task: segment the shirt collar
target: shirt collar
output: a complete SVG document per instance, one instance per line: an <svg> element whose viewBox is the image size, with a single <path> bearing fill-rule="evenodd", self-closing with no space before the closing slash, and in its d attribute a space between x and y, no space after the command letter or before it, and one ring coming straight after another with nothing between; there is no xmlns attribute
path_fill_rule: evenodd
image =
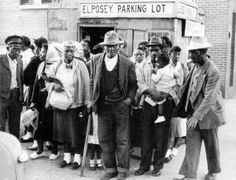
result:
<svg viewBox="0 0 236 180"><path fill-rule="evenodd" d="M10 60L15 63L17 62L16 59L12 59L9 55L8 53L7 55L9 62Z"/></svg>

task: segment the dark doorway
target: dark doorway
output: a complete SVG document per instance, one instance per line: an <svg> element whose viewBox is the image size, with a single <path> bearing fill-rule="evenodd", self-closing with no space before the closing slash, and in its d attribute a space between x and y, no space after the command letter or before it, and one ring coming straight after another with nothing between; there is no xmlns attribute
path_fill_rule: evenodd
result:
<svg viewBox="0 0 236 180"><path fill-rule="evenodd" d="M81 27L81 41L82 39L86 39L90 40L91 44L91 51L94 46L95 45L101 42L103 42L105 33L111 30L115 30L114 29L113 27Z"/></svg>

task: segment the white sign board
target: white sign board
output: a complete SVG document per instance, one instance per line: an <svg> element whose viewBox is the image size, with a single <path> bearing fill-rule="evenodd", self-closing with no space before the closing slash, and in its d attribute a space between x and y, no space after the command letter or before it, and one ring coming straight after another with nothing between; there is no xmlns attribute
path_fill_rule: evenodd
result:
<svg viewBox="0 0 236 180"><path fill-rule="evenodd" d="M205 25L201 24L202 23L192 21L186 20L185 30L185 34L183 35L188 36L200 36L204 37L205 35Z"/></svg>
<svg viewBox="0 0 236 180"><path fill-rule="evenodd" d="M146 18L169 17L174 17L175 13L175 8L174 10L175 3L173 2L163 2L152 1L148 2L125 2L117 3L119 2L95 3L81 3L80 8L80 17L83 18L107 18L122 17L135 18L133 17Z"/></svg>

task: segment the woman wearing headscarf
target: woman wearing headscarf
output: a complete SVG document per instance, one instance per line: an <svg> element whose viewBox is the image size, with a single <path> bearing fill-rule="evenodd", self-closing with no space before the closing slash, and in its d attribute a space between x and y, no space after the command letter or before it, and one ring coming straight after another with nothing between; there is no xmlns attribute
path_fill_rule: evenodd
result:
<svg viewBox="0 0 236 180"><path fill-rule="evenodd" d="M84 108L89 102L89 75L88 71L84 62L75 58L77 50L75 42L64 42L64 49L63 47L64 57L62 61L56 65L53 71L53 76L61 83L53 83L51 94L52 95L54 91L59 93L65 91L67 91L71 96L72 102L69 107L65 110L53 107L53 140L64 144L64 157L60 164L60 167L64 167L72 163L72 168L72 169L76 169L80 167L81 163L81 156L83 149L83 144L84 140L83 135L84 124L82 121L81 115L84 110ZM73 164L72 161L72 153L74 153Z"/></svg>
<svg viewBox="0 0 236 180"><path fill-rule="evenodd" d="M59 53L54 46L50 45L48 46L45 42L42 46L39 57L41 61L42 61L38 67L36 76L33 89L31 100L31 108L36 108L39 113L38 120L36 124L37 129L36 129L34 137L37 142L38 146L38 150L30 155L30 159L35 159L45 155L44 152L44 142L47 141L51 141L52 139L52 134L53 128L52 130L53 113L52 109L45 106L48 94L48 84L45 80L46 76L46 74L50 74L50 72L52 69L54 63L60 61L61 57L60 57ZM50 160L56 159L59 155L57 148L57 144L53 141L52 149L52 153L49 157Z"/></svg>

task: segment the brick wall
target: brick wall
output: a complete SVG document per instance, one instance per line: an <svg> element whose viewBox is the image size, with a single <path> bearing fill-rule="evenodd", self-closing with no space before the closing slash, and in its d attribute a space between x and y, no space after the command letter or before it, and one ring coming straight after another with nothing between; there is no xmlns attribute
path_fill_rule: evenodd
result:
<svg viewBox="0 0 236 180"><path fill-rule="evenodd" d="M205 30L206 30L205 34L209 41L213 44L213 48L209 49L209 54L212 58L219 69L220 70L221 78L221 84L223 92L224 92L226 87L227 87L227 71L228 49L228 36L229 26L228 22L229 8L229 1L227 0L198 0L198 6L204 10L205 14L204 20L205 26Z"/></svg>
<svg viewBox="0 0 236 180"><path fill-rule="evenodd" d="M0 45L3 45L6 37L7 36L11 34L27 35L28 36L32 39L42 36L46 37L48 36L47 25L47 10L30 10L20 9L20 1L18 0L1 0L0 7L0 25L1 29L0 34Z"/></svg>

